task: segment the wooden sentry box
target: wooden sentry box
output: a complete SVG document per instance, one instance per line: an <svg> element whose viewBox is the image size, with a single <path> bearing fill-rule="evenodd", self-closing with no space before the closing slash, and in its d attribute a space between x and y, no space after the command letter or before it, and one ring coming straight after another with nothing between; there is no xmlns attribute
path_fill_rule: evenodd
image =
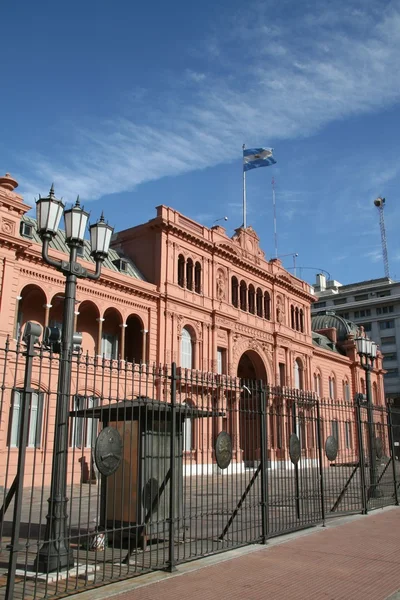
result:
<svg viewBox="0 0 400 600"><path fill-rule="evenodd" d="M106 532L108 542L120 546L129 547L144 546L150 541L168 539L169 533L170 503L170 489L172 436L172 404L144 397L140 397L134 400L128 400L70 413L70 417L78 417L99 419L103 427L112 427L118 430L123 442L122 459L118 469L108 477L101 475L100 508L99 528ZM175 408L175 437L174 445L175 486L174 495L175 507L174 514L179 529L179 519L183 514L183 427L185 418L202 418L216 416L214 412L177 404Z"/></svg>

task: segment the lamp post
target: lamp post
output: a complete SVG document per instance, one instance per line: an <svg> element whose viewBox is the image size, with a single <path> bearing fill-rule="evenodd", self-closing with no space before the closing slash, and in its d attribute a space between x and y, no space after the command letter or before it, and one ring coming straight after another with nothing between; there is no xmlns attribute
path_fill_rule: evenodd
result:
<svg viewBox="0 0 400 600"><path fill-rule="evenodd" d="M374 426L371 381L370 373L373 369L374 362L377 355L377 347L376 343L366 337L357 337L355 340L357 351L360 357L360 363L366 374L366 396L367 418L368 433L369 459L370 483L368 497L377 497L379 494L377 488L376 450Z"/></svg>
<svg viewBox="0 0 400 600"><path fill-rule="evenodd" d="M95 273L90 273L77 262L77 250L83 243L89 215L80 205L79 195L74 206L66 210L62 201L55 198L53 185L47 198L40 198L36 203L37 213L37 230L42 242L42 255L44 262L62 272L66 278L60 360L57 393L55 424L55 431L49 504L44 542L39 550L34 567L40 572L51 572L73 566L74 560L66 538L66 530L68 515L67 507L68 499L66 495L67 487L68 419L70 399L72 359L74 328L74 318L77 278L96 280L100 277L102 263L108 254L113 228L106 224L102 215L98 222L90 226L91 255L95 258L96 268ZM65 239L70 251L69 261L55 260L49 256L49 244L56 234L62 215L64 215L65 227Z"/></svg>

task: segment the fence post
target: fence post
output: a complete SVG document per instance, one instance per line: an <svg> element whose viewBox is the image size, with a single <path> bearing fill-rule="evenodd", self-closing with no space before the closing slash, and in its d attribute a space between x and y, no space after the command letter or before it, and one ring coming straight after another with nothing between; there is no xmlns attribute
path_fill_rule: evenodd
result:
<svg viewBox="0 0 400 600"><path fill-rule="evenodd" d="M172 572L176 571L175 544L175 525L176 511L175 507L176 503L176 382L177 378L176 369L176 363L172 363L171 368L171 429L170 452L170 480L169 499L170 503L169 526L169 550L168 571Z"/></svg>
<svg viewBox="0 0 400 600"><path fill-rule="evenodd" d="M363 442L362 428L361 411L360 400L357 396L355 403L356 403L356 417L357 421L358 443L359 460L360 476L361 485L362 501L362 514L368 514L368 508L366 488L365 473L365 460Z"/></svg>
<svg viewBox="0 0 400 600"><path fill-rule="evenodd" d="M266 389L264 384L261 380L259 384L260 398L260 449L261 457L260 455L261 465L261 504L262 526L262 543L266 545L268 534L268 497L267 472L268 466L267 459L267 422L266 399Z"/></svg>
<svg viewBox="0 0 400 600"><path fill-rule="evenodd" d="M23 492L26 452L28 440L29 424L29 415L32 393L31 383L33 360L36 354L34 346L38 338L41 334L41 329L40 325L28 322L25 328L25 333L24 337L27 344L24 383L22 399L22 408L19 429L17 473L15 481L15 489L13 519L11 541L9 546L10 552L5 600L13 600L14 596L14 591L15 575L18 557L21 516L23 500Z"/></svg>
<svg viewBox="0 0 400 600"><path fill-rule="evenodd" d="M394 491L395 505L397 506L399 505L398 492L398 487L396 474L395 453L394 441L393 432L393 425L391 407L391 403L388 401L386 406L387 412L387 419L389 434L389 440L391 456L393 473Z"/></svg>
<svg viewBox="0 0 400 600"><path fill-rule="evenodd" d="M300 519L301 514L300 505L300 494L299 477L299 473L298 462L294 463L295 477L295 482L296 504L296 511L297 519ZM293 400L292 407L292 418L293 422L292 423L293 431L297 436L298 430L297 423L296 404L297 396L295 396Z"/></svg>
<svg viewBox="0 0 400 600"><path fill-rule="evenodd" d="M319 400L316 401L317 415L317 437L318 449L319 471L320 486L321 504L321 512L323 525L325 528L325 522L326 518L325 513L325 500L324 489L323 466L322 443L321 428L320 407Z"/></svg>

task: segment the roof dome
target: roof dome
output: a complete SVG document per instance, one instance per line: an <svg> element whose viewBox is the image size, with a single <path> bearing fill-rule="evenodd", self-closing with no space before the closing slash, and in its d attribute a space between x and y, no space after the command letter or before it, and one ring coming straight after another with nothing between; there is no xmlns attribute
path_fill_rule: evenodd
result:
<svg viewBox="0 0 400 600"><path fill-rule="evenodd" d="M358 328L356 324L336 314L319 314L312 316L312 331L317 331L328 328L336 328L337 332L337 340L339 343L345 341L350 333L356 337L358 334Z"/></svg>

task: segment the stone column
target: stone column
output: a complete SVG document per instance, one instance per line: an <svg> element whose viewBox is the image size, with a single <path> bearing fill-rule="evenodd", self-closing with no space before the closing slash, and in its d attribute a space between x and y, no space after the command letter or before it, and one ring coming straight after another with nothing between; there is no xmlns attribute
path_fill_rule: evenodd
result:
<svg viewBox="0 0 400 600"><path fill-rule="evenodd" d="M142 337L142 361L143 363L147 363L148 362L148 358L147 353L148 353L147 346L147 337L148 331L147 329L143 329L142 331L141 329Z"/></svg>
<svg viewBox="0 0 400 600"><path fill-rule="evenodd" d="M96 319L98 323L98 333L97 346L96 353L97 355L101 355L102 340L102 333L103 323L105 320L106 319L99 317L101 318Z"/></svg>
<svg viewBox="0 0 400 600"><path fill-rule="evenodd" d="M14 322L14 329L15 337L17 337L18 333L17 329L17 325L19 309L19 304L22 299L22 296L17 296L16 299L15 313Z"/></svg>
<svg viewBox="0 0 400 600"><path fill-rule="evenodd" d="M120 358L121 360L125 360L125 334L127 326L127 324L125 323L119 325L121 329L121 333L120 338L121 338L120 349Z"/></svg>
<svg viewBox="0 0 400 600"><path fill-rule="evenodd" d="M74 334L77 330L77 319L80 313L79 311L75 311L74 314Z"/></svg>
<svg viewBox="0 0 400 600"><path fill-rule="evenodd" d="M46 304L43 306L45 309L45 314L44 323L44 327L45 327L49 326L49 322L50 310L52 307L52 305L50 304ZM18 298L20 298L19 296Z"/></svg>

